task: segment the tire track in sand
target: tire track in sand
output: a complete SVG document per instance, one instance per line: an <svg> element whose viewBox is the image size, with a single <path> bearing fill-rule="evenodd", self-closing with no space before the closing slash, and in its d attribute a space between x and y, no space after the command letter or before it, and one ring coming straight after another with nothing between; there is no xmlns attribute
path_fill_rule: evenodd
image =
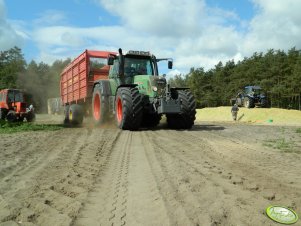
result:
<svg viewBox="0 0 301 226"><path fill-rule="evenodd" d="M122 131L120 136L113 149L111 158L108 160L108 164L105 172L100 177L94 189L88 196L88 198L73 225L77 226L82 225L169 225L169 221L164 202L158 189L157 184L152 172L146 153L148 151L145 147L144 141L149 142L143 136L141 132Z"/></svg>

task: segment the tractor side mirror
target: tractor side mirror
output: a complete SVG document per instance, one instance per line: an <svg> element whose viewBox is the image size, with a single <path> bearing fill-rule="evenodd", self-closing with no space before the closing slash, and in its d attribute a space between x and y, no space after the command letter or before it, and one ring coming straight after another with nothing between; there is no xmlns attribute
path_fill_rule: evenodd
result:
<svg viewBox="0 0 301 226"><path fill-rule="evenodd" d="M172 69L173 65L173 61L169 60L168 63L168 69Z"/></svg>
<svg viewBox="0 0 301 226"><path fill-rule="evenodd" d="M113 65L114 63L114 61L115 57L113 55L109 55L107 59L107 64L109 65Z"/></svg>

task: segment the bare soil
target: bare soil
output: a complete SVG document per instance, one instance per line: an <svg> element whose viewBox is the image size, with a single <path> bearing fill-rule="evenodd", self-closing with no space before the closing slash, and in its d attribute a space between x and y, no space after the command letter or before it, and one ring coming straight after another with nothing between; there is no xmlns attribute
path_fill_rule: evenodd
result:
<svg viewBox="0 0 301 226"><path fill-rule="evenodd" d="M299 127L289 126L273 126L225 122L221 123L213 122L208 123L200 121L190 130L169 130L163 121L157 128L132 132L119 130L114 126L94 127L88 122L79 128L66 128L56 131L25 132L12 134L0 134L0 225L24 225L28 226L39 225L59 226L72 225L78 226L109 225L262 225L277 225L265 215L265 210L269 205L278 204L290 207L301 215L301 134L296 131ZM61 116L37 116L38 123L61 123ZM301 225L299 220L295 225Z"/></svg>

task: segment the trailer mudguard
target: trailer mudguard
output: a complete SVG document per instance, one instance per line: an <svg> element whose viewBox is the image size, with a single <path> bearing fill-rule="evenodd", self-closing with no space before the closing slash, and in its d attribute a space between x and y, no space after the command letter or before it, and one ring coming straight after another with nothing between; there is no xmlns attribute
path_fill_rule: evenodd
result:
<svg viewBox="0 0 301 226"><path fill-rule="evenodd" d="M112 96L111 86L110 85L110 81L108 80L99 80L94 82L94 86L93 90L98 84L98 87L96 88L100 89L102 96L107 96L105 97Z"/></svg>

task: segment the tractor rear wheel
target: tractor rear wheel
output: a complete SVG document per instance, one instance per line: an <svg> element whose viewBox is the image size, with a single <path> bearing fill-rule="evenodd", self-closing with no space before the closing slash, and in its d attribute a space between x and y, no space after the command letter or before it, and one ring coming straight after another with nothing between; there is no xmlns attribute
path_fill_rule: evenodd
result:
<svg viewBox="0 0 301 226"><path fill-rule="evenodd" d="M120 129L129 130L138 130L140 126L142 118L143 109L141 96L137 88L135 87L122 87L118 89L115 101L115 117L117 125Z"/></svg>
<svg viewBox="0 0 301 226"><path fill-rule="evenodd" d="M72 104L69 109L69 122L74 125L78 125L82 124L83 120L83 107L77 104Z"/></svg>
<svg viewBox="0 0 301 226"><path fill-rule="evenodd" d="M180 100L181 104L181 113L179 114L167 114L167 122L169 127L173 129L190 129L194 124L195 117L196 113L196 109L195 111L196 105L195 100L192 94L189 90L179 90L178 93L178 99Z"/></svg>
<svg viewBox="0 0 301 226"><path fill-rule="evenodd" d="M158 125L162 117L161 115L157 114L144 114L143 117L141 125L143 127L154 127Z"/></svg>
<svg viewBox="0 0 301 226"><path fill-rule="evenodd" d="M96 123L97 124L101 124L105 122L107 118L108 114L108 110L106 106L105 107L106 103L105 104L104 99L102 96L101 90L97 87L99 86L95 86L93 93L92 104L92 108L93 118Z"/></svg>
<svg viewBox="0 0 301 226"><path fill-rule="evenodd" d="M0 107L0 120L5 120L7 112L7 110L5 109L1 109Z"/></svg>

